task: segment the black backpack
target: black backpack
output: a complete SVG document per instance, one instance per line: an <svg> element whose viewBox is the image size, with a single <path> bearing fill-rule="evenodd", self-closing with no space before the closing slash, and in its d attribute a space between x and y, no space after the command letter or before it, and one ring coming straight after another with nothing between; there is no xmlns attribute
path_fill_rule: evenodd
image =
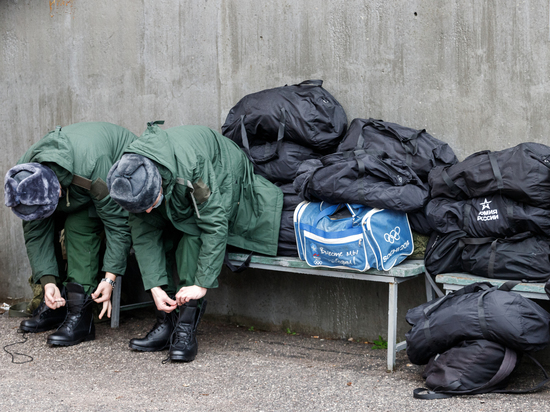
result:
<svg viewBox="0 0 550 412"><path fill-rule="evenodd" d="M423 182L427 182L428 175L431 169L436 166L449 166L458 162L455 154L448 144L436 139L424 130L417 130L396 124L370 118L368 119L354 119L338 148L338 152L361 149L384 152L390 158L401 159L418 175Z"/></svg>
<svg viewBox="0 0 550 412"><path fill-rule="evenodd" d="M429 390L422 388L414 389L413 396L418 399L435 399L448 398L454 395L477 394L493 392L517 394L533 392L542 388L549 380L547 373L540 363L528 354L525 354L543 371L544 379L533 387L527 389L511 390L506 390L511 375L522 358L516 352L496 342L482 339L478 340L465 340L448 350L431 358L423 373L426 385Z"/></svg>
<svg viewBox="0 0 550 412"><path fill-rule="evenodd" d="M413 327L405 335L407 343L407 355L412 363L421 365L427 363L432 357L453 347L465 340L485 339L499 343L510 349L521 352L541 350L550 343L550 314L536 303L510 290L518 282L507 282L497 289L487 282L472 283L459 290L409 310L406 315L406 320Z"/></svg>
<svg viewBox="0 0 550 412"><path fill-rule="evenodd" d="M343 108L333 96L322 87L323 80L307 80L302 83L265 90L245 96L231 109L222 127L222 133L235 142L246 152L251 161L258 163L264 163L277 157L281 144L276 145L272 151L259 157L252 157L250 147L271 142L291 141L300 145L317 149L323 151L333 149L337 146L347 129L347 117Z"/></svg>
<svg viewBox="0 0 550 412"><path fill-rule="evenodd" d="M458 199L466 199L486 196L493 193L498 193L510 197L519 202L547 209L550 204L550 147L544 144L532 143L522 143L514 147L495 152L483 151L475 153L458 163L449 167L439 166L431 171L428 178L432 198L443 196Z"/></svg>

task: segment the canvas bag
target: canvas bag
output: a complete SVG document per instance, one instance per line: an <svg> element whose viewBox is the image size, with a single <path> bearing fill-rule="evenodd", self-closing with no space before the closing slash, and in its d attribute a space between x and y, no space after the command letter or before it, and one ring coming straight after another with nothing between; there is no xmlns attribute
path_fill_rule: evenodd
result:
<svg viewBox="0 0 550 412"><path fill-rule="evenodd" d="M323 202L301 202L294 212L294 221L299 257L313 267L324 267L365 271L371 268L382 270L388 270L401 262L412 253L414 248L411 230L405 213L388 210L369 208L361 205L349 204L330 204Z"/></svg>
<svg viewBox="0 0 550 412"><path fill-rule="evenodd" d="M394 123L373 119L359 119L353 119L347 132L338 148L338 152L353 150L364 149L371 151L379 151L384 153L391 159L402 159L420 178L423 182L427 181L429 173L434 166L449 166L458 162L453 150L448 144L435 138L424 130L417 130Z"/></svg>
<svg viewBox="0 0 550 412"><path fill-rule="evenodd" d="M413 327L405 335L407 343L407 355L412 363L420 365L426 364L432 357L453 347L463 340L484 339L497 342L515 351L534 351L544 349L550 342L550 314L535 302L509 290L519 282L508 282L497 288L486 282L478 282L409 310L406 315L406 320Z"/></svg>
<svg viewBox="0 0 550 412"><path fill-rule="evenodd" d="M343 108L337 100L327 91L322 86L323 80L307 80L297 84L264 90L244 96L230 111L222 127L222 134L235 142L242 148L253 163L264 163L277 158L283 139L305 146L322 150L332 149L336 147L347 130L347 117ZM250 151L250 147L276 141L277 145L268 153L258 157Z"/></svg>
<svg viewBox="0 0 550 412"><path fill-rule="evenodd" d="M426 400L448 398L454 395L477 394L492 392L518 394L532 392L539 390L548 382L548 374L539 362L528 354L526 354L542 371L544 379L536 385L527 389L506 390L510 376L515 369L521 358L518 353L496 342L482 339L478 340L467 340L442 353L435 356L430 360L423 373L428 391L424 388L418 388L413 391L414 398Z"/></svg>

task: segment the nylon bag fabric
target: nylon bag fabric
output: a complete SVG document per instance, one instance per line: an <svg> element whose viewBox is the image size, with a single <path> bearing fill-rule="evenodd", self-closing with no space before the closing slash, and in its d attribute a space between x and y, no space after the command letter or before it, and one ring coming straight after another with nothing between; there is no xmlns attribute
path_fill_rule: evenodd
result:
<svg viewBox="0 0 550 412"><path fill-rule="evenodd" d="M460 240L468 236L464 231L460 230L446 234L442 234L437 232L432 233L428 242L424 258L425 268L427 272L433 275L444 273L459 272L463 271L461 254L462 250L459 246Z"/></svg>
<svg viewBox="0 0 550 412"><path fill-rule="evenodd" d="M527 231L507 238L464 238L459 241L459 245L463 270L472 274L485 277L530 282L546 282L550 277L550 238L541 236L534 236Z"/></svg>
<svg viewBox="0 0 550 412"><path fill-rule="evenodd" d="M426 216L431 227L441 233L448 233L460 230L465 231L469 237L485 237L489 236L500 237L512 236L516 234L530 231L535 234L544 235L550 234L550 212L542 208L519 203L514 200L499 194L488 195L488 196L464 200L457 200L441 197L430 200L425 209Z"/></svg>
<svg viewBox="0 0 550 412"><path fill-rule="evenodd" d="M428 388L434 392L450 394L472 394L492 392L506 388L511 374L517 365L519 359L516 352L498 343L482 339L477 340L467 340L430 359L423 373L423 377Z"/></svg>
<svg viewBox="0 0 550 412"><path fill-rule="evenodd" d="M295 208L301 203L301 200L295 192L292 183L288 183L286 184L277 184L283 193L283 208L281 218L281 223L279 233L278 247L277 256L287 256L298 257L298 255L293 217Z"/></svg>
<svg viewBox="0 0 550 412"><path fill-rule="evenodd" d="M319 203L303 202L295 209L294 220L299 257L313 267L324 267L363 271L373 268L380 270L388 270L401 262L413 252L414 248L412 236L406 214L394 211L369 208L361 205L340 204L334 205L323 202Z"/></svg>
<svg viewBox="0 0 550 412"><path fill-rule="evenodd" d="M455 153L448 144L435 138L424 130L417 130L394 123L373 119L358 119L353 119L347 132L338 148L338 152L361 149L380 151L386 153L390 158L405 159L405 163L411 167L423 182L427 182L429 172L436 166L449 166L458 162Z"/></svg>
<svg viewBox="0 0 550 412"><path fill-rule="evenodd" d="M429 192L428 188L409 167L399 160L395 159L385 158L360 150L361 151L335 153L324 156L320 159L306 160L298 170L294 185L296 192L305 200L316 202L322 201L335 204L340 203L362 204L373 208L388 209L408 213L422 209L429 199Z"/></svg>
<svg viewBox="0 0 550 412"><path fill-rule="evenodd" d="M299 168L303 161L310 159L317 159L322 156L313 149L291 142L281 141L277 157L269 161L263 163L257 162L254 163L254 172L264 177L272 182L288 183L293 181ZM251 147L250 152L251 156L256 159L264 157L275 151L277 143L269 142L263 145Z"/></svg>
<svg viewBox="0 0 550 412"><path fill-rule="evenodd" d="M457 199L465 199L481 197L496 193L512 198L519 202L543 208L549 208L550 202L550 147L542 144L529 142L520 144L514 147L495 152L487 151L482 151L475 153L458 163L448 167L440 166L434 168L430 173L428 179L431 190L431 198L446 197Z"/></svg>
<svg viewBox="0 0 550 412"><path fill-rule="evenodd" d="M409 310L405 318L412 327L405 335L407 343L407 355L412 363L420 365L426 364L432 357L453 347L463 340L484 339L499 343L515 351L534 351L544 349L550 341L550 333L549 328L550 314L537 304L517 293L498 289L487 282L479 282L468 285L459 290Z"/></svg>
<svg viewBox="0 0 550 412"><path fill-rule="evenodd" d="M343 108L335 98L326 90L322 86L323 80L307 80L297 84L269 89L244 96L230 111L222 127L222 134L234 141L242 148L250 147L270 142L283 140L322 150L333 149L337 146L347 129L347 117ZM276 151L271 154L255 160L262 161L276 156Z"/></svg>

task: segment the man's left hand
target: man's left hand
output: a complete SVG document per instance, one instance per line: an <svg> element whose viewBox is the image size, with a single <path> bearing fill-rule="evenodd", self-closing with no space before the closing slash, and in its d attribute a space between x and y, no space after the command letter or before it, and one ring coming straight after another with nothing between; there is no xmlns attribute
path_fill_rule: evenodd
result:
<svg viewBox="0 0 550 412"><path fill-rule="evenodd" d="M205 296L207 289L196 285L191 286L183 287L176 293L176 301L178 305L182 305L192 300L197 300Z"/></svg>
<svg viewBox="0 0 550 412"><path fill-rule="evenodd" d="M113 287L109 283L105 282L100 282L95 292L91 294L92 299L97 303L103 303L102 309L99 315L100 320L106 312L109 319L111 316L112 305L110 301ZM115 275L107 271L105 277L111 279L112 281L116 281L116 275Z"/></svg>

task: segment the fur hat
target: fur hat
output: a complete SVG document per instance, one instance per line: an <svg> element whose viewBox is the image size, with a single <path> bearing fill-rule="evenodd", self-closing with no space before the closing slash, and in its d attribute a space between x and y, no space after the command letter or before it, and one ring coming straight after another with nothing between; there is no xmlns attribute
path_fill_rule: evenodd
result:
<svg viewBox="0 0 550 412"><path fill-rule="evenodd" d="M140 213L145 211L151 207L157 199L160 193L162 185L162 179L157 167L149 158L136 154L125 154L111 168L107 177L107 183L111 198L123 208L132 213Z"/></svg>
<svg viewBox="0 0 550 412"><path fill-rule="evenodd" d="M5 177L4 191L5 205L11 208L14 213L20 218L27 221L42 219L49 217L55 210L59 201L60 191L60 183L55 173L49 168L38 163L23 163L15 166L8 171Z"/></svg>

